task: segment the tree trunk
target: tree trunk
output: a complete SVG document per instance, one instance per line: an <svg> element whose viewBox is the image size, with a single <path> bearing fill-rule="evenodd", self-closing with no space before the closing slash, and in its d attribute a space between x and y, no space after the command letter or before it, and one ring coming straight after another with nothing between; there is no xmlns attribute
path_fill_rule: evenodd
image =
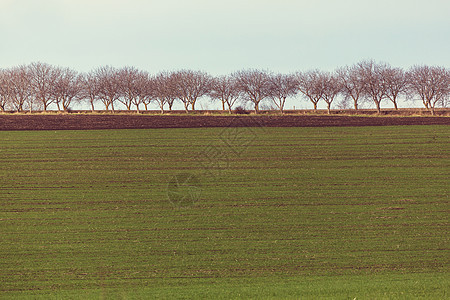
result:
<svg viewBox="0 0 450 300"><path fill-rule="evenodd" d="M354 109L357 110L358 110L358 105L357 100L354 100Z"/></svg>
<svg viewBox="0 0 450 300"><path fill-rule="evenodd" d="M222 110L225 111L225 101L222 101Z"/></svg>
<svg viewBox="0 0 450 300"><path fill-rule="evenodd" d="M228 102L227 102L229 114L232 114L232 105Z"/></svg>
<svg viewBox="0 0 450 300"><path fill-rule="evenodd" d="M432 105L430 105L430 107L431 115L434 116L435 114L434 106Z"/></svg>
<svg viewBox="0 0 450 300"><path fill-rule="evenodd" d="M377 112L379 115L381 113L380 102L376 101L375 101Z"/></svg>
<svg viewBox="0 0 450 300"><path fill-rule="evenodd" d="M280 103L280 110L281 114L284 114L284 107L286 99L287 98L285 98L281 100Z"/></svg>
<svg viewBox="0 0 450 300"><path fill-rule="evenodd" d="M192 111L195 111L195 101L191 102L191 107Z"/></svg>
<svg viewBox="0 0 450 300"><path fill-rule="evenodd" d="M317 112L317 102L313 102L314 110L314 112Z"/></svg>
<svg viewBox="0 0 450 300"><path fill-rule="evenodd" d="M259 110L259 102L255 102L255 109L254 107L255 111L255 114L258 114Z"/></svg>
<svg viewBox="0 0 450 300"><path fill-rule="evenodd" d="M331 103L327 103L327 113L330 114L331 114Z"/></svg>
<svg viewBox="0 0 450 300"><path fill-rule="evenodd" d="M95 102L91 101L91 111L94 112L94 103Z"/></svg>
<svg viewBox="0 0 450 300"><path fill-rule="evenodd" d="M138 114L140 113L139 104L140 103L136 104L136 110Z"/></svg>
<svg viewBox="0 0 450 300"><path fill-rule="evenodd" d="M394 106L395 110L398 110L398 106L396 101L393 101Z"/></svg>
<svg viewBox="0 0 450 300"><path fill-rule="evenodd" d="M284 103L280 103L279 109L281 114L284 114Z"/></svg>

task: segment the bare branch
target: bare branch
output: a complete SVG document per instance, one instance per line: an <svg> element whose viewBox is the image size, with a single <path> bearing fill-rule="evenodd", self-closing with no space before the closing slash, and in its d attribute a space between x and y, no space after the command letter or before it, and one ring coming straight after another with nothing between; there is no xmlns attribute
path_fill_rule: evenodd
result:
<svg viewBox="0 0 450 300"><path fill-rule="evenodd" d="M119 78L118 74L118 70L110 66L104 66L95 70L94 73L97 78L98 82L98 96L101 101L104 105L107 112L111 106L113 114L115 110L114 105L118 100L121 95L120 93L121 91Z"/></svg>
<svg viewBox="0 0 450 300"><path fill-rule="evenodd" d="M270 77L270 97L276 106L277 106L281 113L283 113L286 100L288 97L292 97L296 95L298 91L298 86L297 81L295 75L278 74Z"/></svg>
<svg viewBox="0 0 450 300"><path fill-rule="evenodd" d="M364 96L365 86L364 77L361 69L356 65L348 67L348 66L338 69L337 72L339 78L341 82L342 92L344 99L352 99L354 109L358 110L360 102L365 100Z"/></svg>
<svg viewBox="0 0 450 300"><path fill-rule="evenodd" d="M407 75L408 85L410 92L418 96L422 101L425 107L430 110L433 115L435 114L435 108L436 104L440 104L443 106L447 106L450 93L450 79L449 70L442 67L418 66L414 66L408 71Z"/></svg>
<svg viewBox="0 0 450 300"><path fill-rule="evenodd" d="M386 82L383 76L386 71L384 71L390 67L386 64L382 63L376 63L371 60L369 61L363 61L357 64L358 69L359 68L364 80L364 94L372 100L376 106L377 112L380 113L381 111L381 102L389 96L387 96L388 92Z"/></svg>
<svg viewBox="0 0 450 300"><path fill-rule="evenodd" d="M38 63L32 63L29 67L31 79L31 83L33 90L35 98L40 101L43 107L44 111L46 111L48 107L54 100L52 96L52 91L56 81L59 75L59 69L55 68L49 64L37 62Z"/></svg>
<svg viewBox="0 0 450 300"><path fill-rule="evenodd" d="M254 107L255 113L258 113L261 102L267 98L271 97L270 80L270 76L267 71L255 70L245 70L239 71L231 75L236 80L238 89L241 91L243 99L248 102L253 103Z"/></svg>
<svg viewBox="0 0 450 300"><path fill-rule="evenodd" d="M322 72L318 70L313 70L305 73L297 73L296 75L298 87L299 91L312 102L314 107L314 111L317 111L317 105L323 95L323 86L321 80Z"/></svg>
<svg viewBox="0 0 450 300"><path fill-rule="evenodd" d="M327 104L327 110L329 115L331 112L331 105L334 100L339 93L343 90L342 86L342 82L340 81L338 76L337 73L331 73L325 72L320 76L320 80L322 85L322 98Z"/></svg>
<svg viewBox="0 0 450 300"><path fill-rule="evenodd" d="M208 94L210 91L212 81L212 77L208 74L204 72L198 71L184 70L176 72L173 75L175 79L176 89L176 93L179 100L184 104L185 109L186 113L190 104L192 110L195 110L195 104L198 99Z"/></svg>
<svg viewBox="0 0 450 300"><path fill-rule="evenodd" d="M226 111L225 110L225 104L227 105L229 113L232 113L232 108L233 106L241 96L241 93L237 86L237 82L235 78L228 76L220 76L213 79L209 95L212 99L216 99L222 102L222 110Z"/></svg>

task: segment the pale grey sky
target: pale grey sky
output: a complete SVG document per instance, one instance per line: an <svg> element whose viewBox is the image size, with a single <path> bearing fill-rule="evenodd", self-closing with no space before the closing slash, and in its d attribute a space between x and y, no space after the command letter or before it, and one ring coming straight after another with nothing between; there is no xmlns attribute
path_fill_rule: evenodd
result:
<svg viewBox="0 0 450 300"><path fill-rule="evenodd" d="M184 68L204 70L214 75L230 73L239 69L252 68L268 69L278 72L286 72L316 68L327 70L371 58L405 68L415 64L426 64L450 67L450 1L446 0L309 0L229 0L225 1L201 0L129 0L125 1L87 0L0 0L0 68L40 61L84 71L106 64L118 67L128 65L154 72Z"/></svg>

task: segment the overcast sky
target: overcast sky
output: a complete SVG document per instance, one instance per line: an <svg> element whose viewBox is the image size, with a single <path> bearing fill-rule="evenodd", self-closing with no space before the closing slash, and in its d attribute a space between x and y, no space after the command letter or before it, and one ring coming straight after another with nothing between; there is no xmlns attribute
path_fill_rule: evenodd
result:
<svg viewBox="0 0 450 300"><path fill-rule="evenodd" d="M327 70L371 58L405 68L415 64L426 64L450 67L450 0L308 0L229 0L225 1L205 0L129 0L125 1L103 0L0 0L0 67L6 67L38 61L74 68L79 71L88 71L100 65L133 66L155 73L164 70L172 70L184 68L204 70L214 75L225 74L241 69L252 68L267 69L278 72L286 72L316 68Z"/></svg>

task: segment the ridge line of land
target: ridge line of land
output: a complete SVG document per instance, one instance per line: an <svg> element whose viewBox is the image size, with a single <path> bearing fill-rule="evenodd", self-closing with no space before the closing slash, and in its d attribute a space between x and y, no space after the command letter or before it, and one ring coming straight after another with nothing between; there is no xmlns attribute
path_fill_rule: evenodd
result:
<svg viewBox="0 0 450 300"><path fill-rule="evenodd" d="M83 114L25 114L23 115L0 115L0 130L79 130L102 129L142 129L165 128L189 128L212 127L298 127L373 126L421 125L450 125L450 117L411 116L405 117L380 116L372 117L363 116L313 115L245 115L223 116L199 115L149 115L99 114L95 115Z"/></svg>

